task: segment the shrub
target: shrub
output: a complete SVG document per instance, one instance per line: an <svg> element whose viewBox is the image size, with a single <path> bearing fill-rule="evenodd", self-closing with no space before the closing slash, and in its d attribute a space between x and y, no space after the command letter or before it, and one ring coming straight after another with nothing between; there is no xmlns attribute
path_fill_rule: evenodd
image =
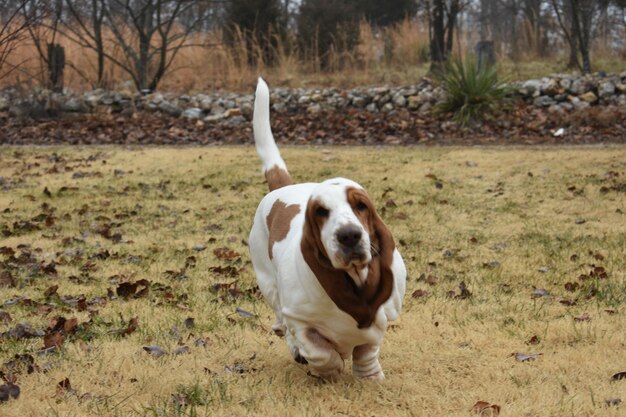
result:
<svg viewBox="0 0 626 417"><path fill-rule="evenodd" d="M436 111L440 113L453 113L454 120L463 126L474 121L479 121L489 117L501 109L506 107L512 103L510 89L498 78L496 66L478 66L475 59L471 58L464 61L460 58L452 58L443 71L437 76L446 95L445 99L437 106Z"/></svg>

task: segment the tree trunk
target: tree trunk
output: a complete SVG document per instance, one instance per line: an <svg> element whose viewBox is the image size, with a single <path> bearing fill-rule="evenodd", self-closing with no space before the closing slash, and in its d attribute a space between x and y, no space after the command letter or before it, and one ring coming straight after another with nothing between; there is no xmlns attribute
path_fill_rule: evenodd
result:
<svg viewBox="0 0 626 417"><path fill-rule="evenodd" d="M97 55L97 74L96 87L102 87L104 76L105 54L104 47L104 43L102 35L102 25L103 13L98 14L98 0L92 0L92 20L94 35L94 39Z"/></svg>
<svg viewBox="0 0 626 417"><path fill-rule="evenodd" d="M60 44L47 43L47 60L48 78L50 89L55 92L63 92L65 57L64 49Z"/></svg>
<svg viewBox="0 0 626 417"><path fill-rule="evenodd" d="M431 62L431 72L440 70L446 59L445 52L445 37L444 14L445 10L444 5L444 0L434 0L434 7L432 17L432 27L433 29L430 42Z"/></svg>
<svg viewBox="0 0 626 417"><path fill-rule="evenodd" d="M589 49L590 45L591 29L591 23L593 11L593 6L588 3L581 3L580 0L570 0L572 9L573 23L575 27L578 46L582 57L582 72L586 74L591 72L591 65Z"/></svg>
<svg viewBox="0 0 626 417"><path fill-rule="evenodd" d="M479 21L480 27L479 32L480 40L482 41L487 39L489 30L488 31L489 18L489 14L488 12L490 8L489 1L487 0L481 0L480 5L480 10Z"/></svg>
<svg viewBox="0 0 626 417"><path fill-rule="evenodd" d="M456 26L458 13L460 12L460 6L458 0L453 0L450 6L449 11L447 17L447 26L446 45L445 56L448 57L452 52L454 36L455 26Z"/></svg>
<svg viewBox="0 0 626 417"><path fill-rule="evenodd" d="M569 47L570 45L569 55L568 68L573 69L582 69L578 59L578 48L579 50L578 39L579 39L578 30L575 21L575 15L576 11L574 8L574 4L569 0L568 2L564 7L565 15L569 22L570 27L569 32Z"/></svg>

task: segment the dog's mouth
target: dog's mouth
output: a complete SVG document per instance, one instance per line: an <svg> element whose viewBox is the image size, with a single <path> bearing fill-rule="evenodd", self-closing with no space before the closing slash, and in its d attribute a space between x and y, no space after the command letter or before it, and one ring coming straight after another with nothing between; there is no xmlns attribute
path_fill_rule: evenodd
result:
<svg viewBox="0 0 626 417"><path fill-rule="evenodd" d="M360 287L365 284L368 274L368 267L370 259L366 253L362 253L358 251L354 251L343 255L343 265L345 265L343 268L353 280L358 287Z"/></svg>
<svg viewBox="0 0 626 417"><path fill-rule="evenodd" d="M357 265L353 264L350 264L346 271L358 287L362 286L366 283L368 274L368 264L361 264Z"/></svg>

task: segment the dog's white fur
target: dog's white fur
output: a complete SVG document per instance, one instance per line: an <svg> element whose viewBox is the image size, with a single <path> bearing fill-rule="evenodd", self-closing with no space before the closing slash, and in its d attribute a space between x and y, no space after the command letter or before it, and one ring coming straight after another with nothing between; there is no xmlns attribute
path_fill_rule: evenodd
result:
<svg viewBox="0 0 626 417"><path fill-rule="evenodd" d="M363 190L359 184L344 178L334 178L320 183L306 183L283 186L267 194L258 205L249 240L252 261L260 290L276 314L276 323L272 326L278 335L285 335L291 353L296 360L308 363L313 374L332 379L342 371L345 359L352 357L354 376L383 380L384 375L378 359L383 336L389 320L396 320L400 312L405 291L406 269L400 253L394 248L390 269L393 274L393 288L390 296L374 314L371 325L359 329L355 318L338 307L325 290L303 256L302 243L306 220L307 203L315 201L328 212L319 231L321 241L332 267L348 273L358 289L367 281L369 264L372 258L368 231L347 200L347 189ZM269 91L265 82L259 78L256 94L253 124L256 148L262 162L264 173L277 168L288 177L287 169L274 140L270 126L269 107ZM290 224L281 225L288 233L280 240L271 242L267 219L277 202L293 210L292 215L282 219ZM348 226L361 232L360 238L348 256L337 237L339 231Z"/></svg>

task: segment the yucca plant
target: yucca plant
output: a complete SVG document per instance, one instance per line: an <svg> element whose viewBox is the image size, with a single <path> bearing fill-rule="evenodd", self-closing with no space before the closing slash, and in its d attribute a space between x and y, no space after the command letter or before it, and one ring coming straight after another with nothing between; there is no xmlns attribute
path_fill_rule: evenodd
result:
<svg viewBox="0 0 626 417"><path fill-rule="evenodd" d="M501 109L511 104L512 100L510 90L505 83L499 80L496 65L488 66L483 65L479 67L475 59L467 57L465 63L462 58L452 58L444 69L438 76L441 86L446 94L444 100L436 106L436 111L440 113L453 113L454 120L461 125L465 126L471 122L483 120L489 117Z"/></svg>

